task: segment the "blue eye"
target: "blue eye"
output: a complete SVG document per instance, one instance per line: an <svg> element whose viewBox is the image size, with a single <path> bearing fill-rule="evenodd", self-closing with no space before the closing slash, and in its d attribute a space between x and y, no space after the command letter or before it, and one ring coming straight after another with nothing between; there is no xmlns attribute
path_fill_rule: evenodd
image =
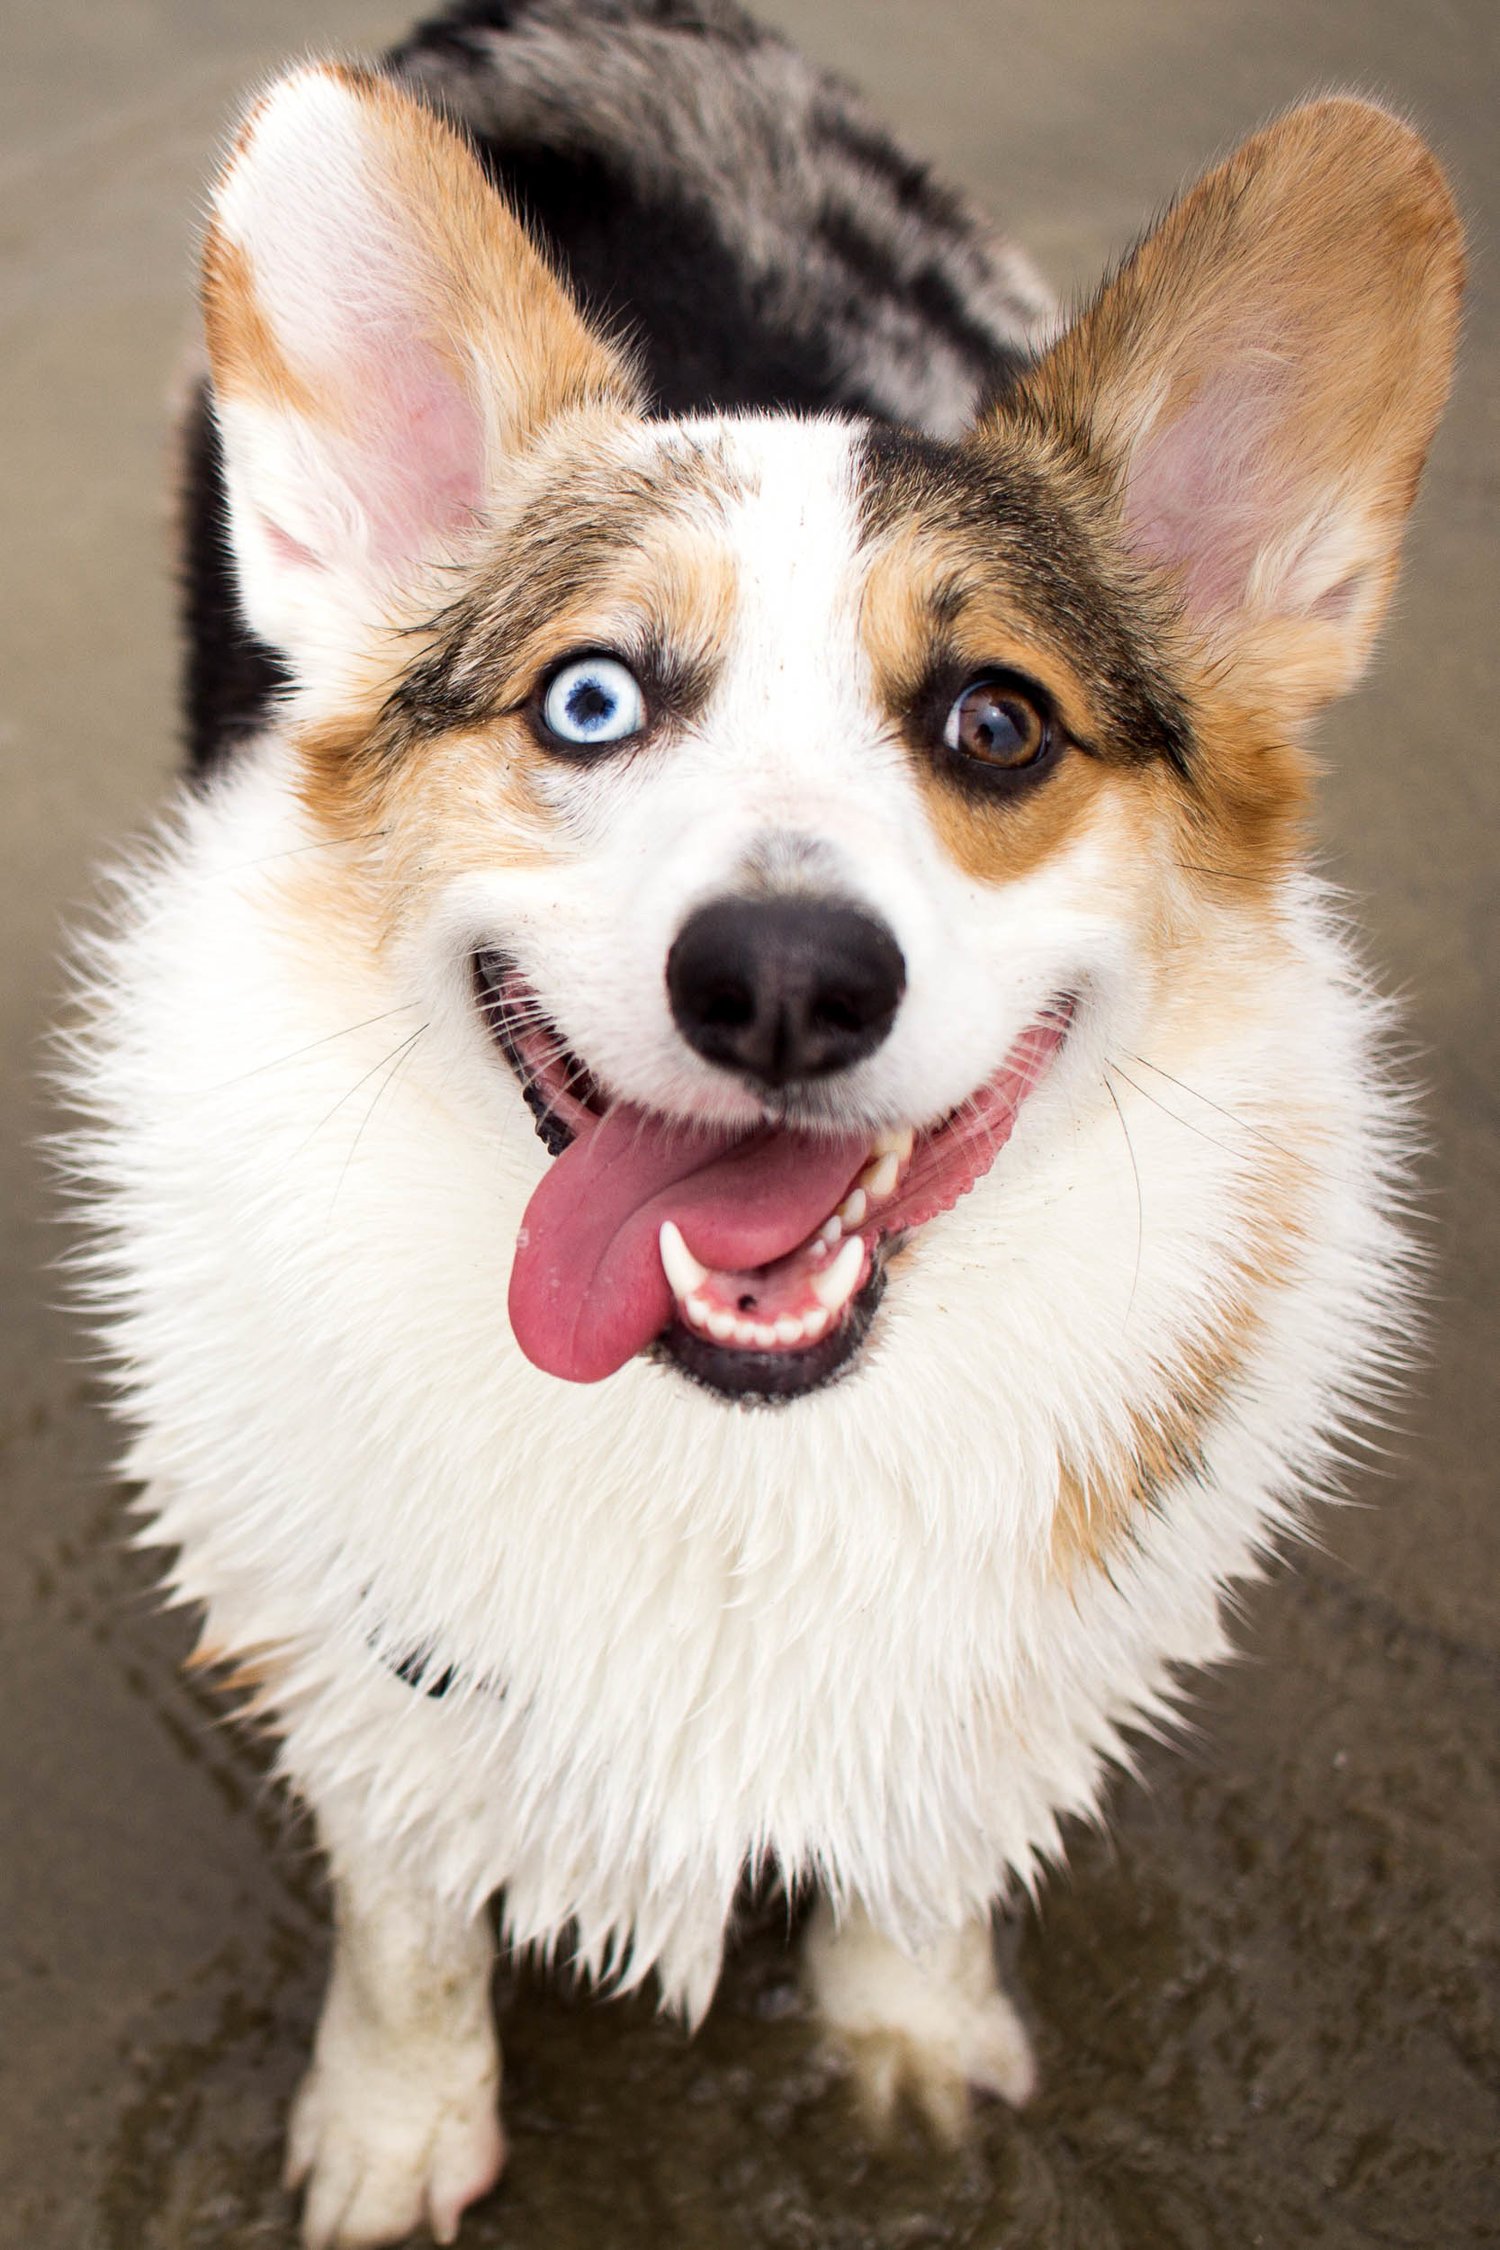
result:
<svg viewBox="0 0 1500 2250"><path fill-rule="evenodd" d="M545 729L560 742L582 748L602 747L623 741L639 733L645 724L645 701L637 680L623 662L605 655L589 655L566 664L549 682L540 709Z"/></svg>

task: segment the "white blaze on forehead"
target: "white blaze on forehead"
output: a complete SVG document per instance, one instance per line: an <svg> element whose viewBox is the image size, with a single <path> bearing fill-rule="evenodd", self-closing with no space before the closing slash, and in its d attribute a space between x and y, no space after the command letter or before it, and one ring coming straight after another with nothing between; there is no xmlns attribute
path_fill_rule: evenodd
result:
<svg viewBox="0 0 1500 2250"><path fill-rule="evenodd" d="M680 842L676 875L687 906L760 872L845 897L885 920L905 950L919 946L932 918L934 880L942 888L954 873L930 828L907 754L882 706L860 626L864 568L858 494L859 427L841 421L767 417L743 417L713 425L726 468L725 534L734 566L734 607L721 668L692 746L677 755L658 802Z"/></svg>
<svg viewBox="0 0 1500 2250"><path fill-rule="evenodd" d="M846 585L857 536L854 502L854 430L841 420L768 417L741 417L721 425L725 459L744 481L733 519L737 552L741 554L747 590L791 621L812 592L820 592L824 607L834 591Z"/></svg>
<svg viewBox="0 0 1500 2250"><path fill-rule="evenodd" d="M815 791L831 760L841 765L855 733L868 745L879 724L858 632L858 526L853 455L858 433L842 422L765 417L721 424L725 459L742 484L727 517L736 575L736 621L711 720L715 735L732 742L751 729L766 779Z"/></svg>

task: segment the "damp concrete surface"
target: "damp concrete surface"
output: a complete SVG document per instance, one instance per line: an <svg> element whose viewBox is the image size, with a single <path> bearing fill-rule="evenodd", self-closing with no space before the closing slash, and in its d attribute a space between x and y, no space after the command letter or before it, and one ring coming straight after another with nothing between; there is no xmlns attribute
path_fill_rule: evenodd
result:
<svg viewBox="0 0 1500 2250"><path fill-rule="evenodd" d="M1425 1224L1435 1255L1429 1352L1399 1432L1309 1548L1243 1602L1240 1663L1198 1687L1186 1740L1142 1747L1139 1778L1115 1789L1108 1834L1086 1833L1006 1939L1040 2047L1044 2090L1023 2118L985 2109L960 2154L937 2152L912 2124L876 2147L817 2050L775 1915L749 1933L695 2042L638 2004L600 2005L520 1977L501 1984L512 2158L507 2184L464 2225L470 2250L1303 2250L1457 2250L1500 2241L1500 1608L1496 933L1499 345L1495 272L1498 9L1467 0L777 0L775 19L860 83L914 143L1003 217L1062 289L1082 287L1186 176L1291 97L1336 83L1382 93L1425 125L1451 167L1476 240L1475 284L1460 384L1425 487L1397 611L1372 680L1325 727L1321 817L1331 871L1354 893L1383 982L1401 993L1426 1100ZM10 0L0 12L0 767L0 980L5 1118L0 1303L0 2245L36 2250L265 2250L294 2241L294 2214L277 2181L282 2119L312 2028L327 1945L325 1896L305 1839L268 1794L255 1754L181 1672L192 1621L158 1612L148 1566L129 1555L86 1349L62 1314L37 1139L48 1123L39 1038L57 1004L59 935L99 860L160 798L176 757L166 430L188 325L192 241L205 175L241 92L293 53L377 51L403 24L375 0Z"/></svg>

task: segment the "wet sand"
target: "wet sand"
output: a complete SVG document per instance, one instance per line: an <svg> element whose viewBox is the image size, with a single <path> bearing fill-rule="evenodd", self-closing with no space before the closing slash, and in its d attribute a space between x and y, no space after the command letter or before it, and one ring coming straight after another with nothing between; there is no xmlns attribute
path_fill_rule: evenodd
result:
<svg viewBox="0 0 1500 2250"><path fill-rule="evenodd" d="M1386 94L1425 125L1452 166L1480 248L1461 386L1427 481L1402 594L1374 679L1326 726L1323 820L1331 868L1356 893L1383 981L1405 993L1432 1135L1423 1177L1435 1265L1431 1360L1384 1462L1352 1480L1359 1507L1323 1519L1323 1542L1246 1601L1240 1664L1201 1687L1190 1741L1143 1751L1141 1780L1118 1788L1110 1838L1085 1835L1011 1938L1039 2040L1045 2091L1023 2121L989 2110L965 2154L940 2157L913 2130L875 2151L815 2050L774 1916L750 1935L696 2044L635 2006L595 2006L526 1982L503 1989L512 2177L464 2229L472 2250L937 2250L1243 2250L1500 2243L1500 1579L1496 919L1500 352L1494 272L1499 16L1491 1L1075 0L1055 9L964 0L785 0L766 11L859 81L911 139L1003 216L1062 288L1084 284L1184 177L1286 99L1336 82ZM324 1901L306 1841L265 1790L257 1757L179 1671L191 1624L155 1611L149 1566L130 1555L83 1346L61 1315L34 1140L47 1121L35 1075L61 920L87 895L90 867L157 799L175 759L165 406L186 330L193 213L236 94L282 57L314 46L374 50L403 26L399 12L346 0L116 0L7 9L0 72L0 568L4 1134L0 1160L0 1457L7 1561L0 1573L0 2243L35 2250L252 2250L294 2238L277 2177L280 2122L313 2022L325 1950Z"/></svg>

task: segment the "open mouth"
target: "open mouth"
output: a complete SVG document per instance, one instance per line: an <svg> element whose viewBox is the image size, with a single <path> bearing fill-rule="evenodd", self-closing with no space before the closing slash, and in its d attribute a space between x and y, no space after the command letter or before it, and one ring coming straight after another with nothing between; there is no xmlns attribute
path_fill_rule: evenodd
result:
<svg viewBox="0 0 1500 2250"><path fill-rule="evenodd" d="M821 1133L768 1124L753 1129L686 1125L608 1098L585 1064L569 1049L516 968L499 952L482 951L473 959L474 992L491 1035L512 1067L553 1163L532 1197L518 1239L509 1306L516 1338L535 1365L570 1380L599 1381L644 1349L670 1360L688 1377L733 1400L770 1402L802 1396L848 1370L862 1349L883 1292L888 1257L916 1230L955 1205L990 1168L1008 1139L1021 1106L1065 1040L1075 1005L1070 997L1056 998L1020 1033L999 1071L948 1117L922 1130Z"/></svg>

